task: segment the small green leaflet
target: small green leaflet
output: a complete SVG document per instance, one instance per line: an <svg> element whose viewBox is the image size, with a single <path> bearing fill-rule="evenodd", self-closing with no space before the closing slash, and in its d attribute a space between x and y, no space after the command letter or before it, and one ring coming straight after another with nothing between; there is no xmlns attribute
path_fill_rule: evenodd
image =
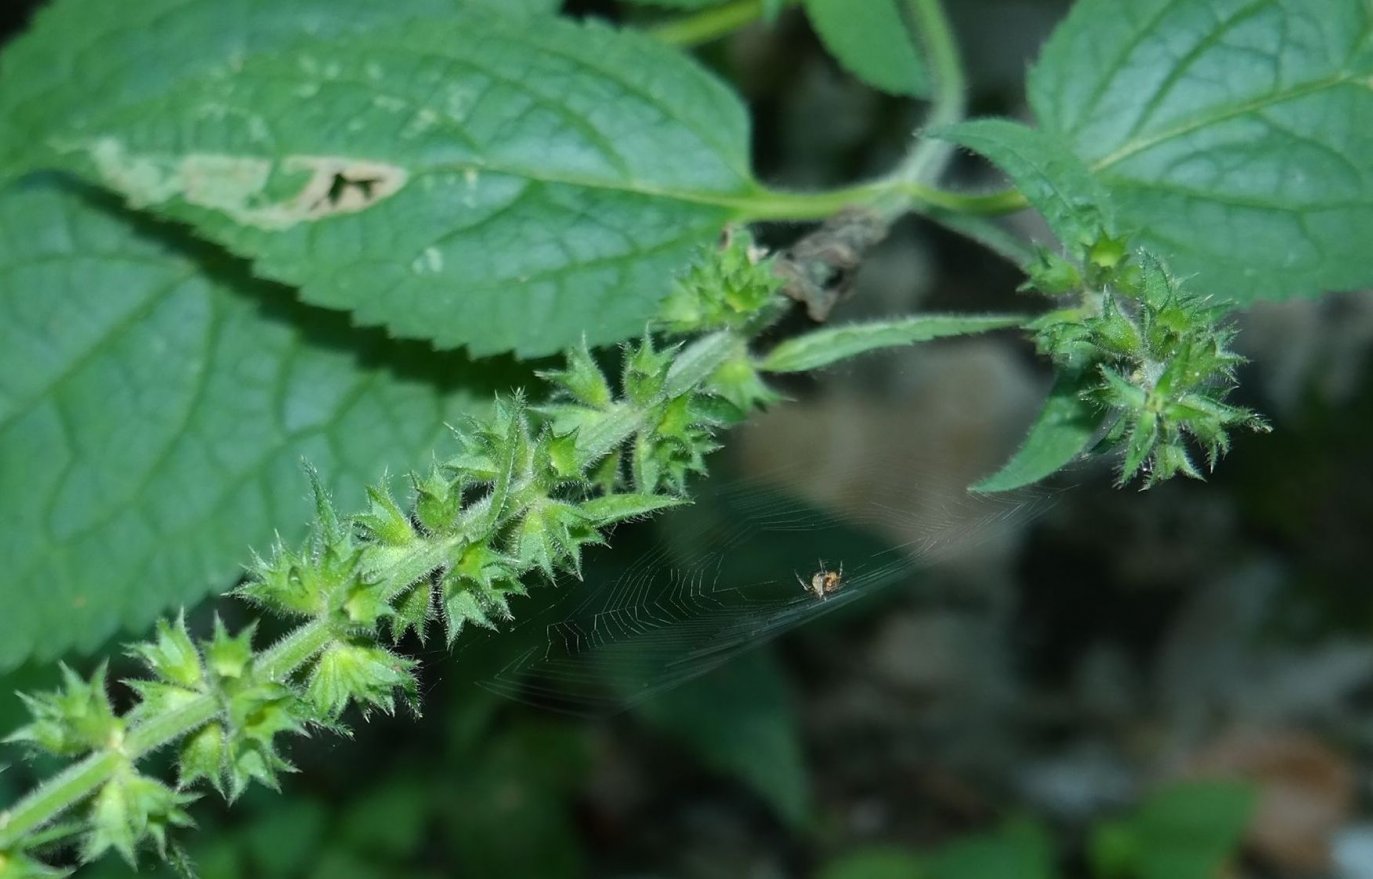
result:
<svg viewBox="0 0 1373 879"><path fill-rule="evenodd" d="M1096 240L1102 232L1111 232L1113 225L1108 193L1075 155L1052 135L1009 120L980 119L938 129L930 135L962 145L985 156L1009 175L1023 194L1043 215L1054 233L1070 250Z"/></svg>
<svg viewBox="0 0 1373 879"><path fill-rule="evenodd" d="M1138 243L1165 256L1172 270L1195 279L1192 287L1243 302L1373 284L1373 261L1368 258L1369 233L1373 226L1373 72L1373 7L1361 0L1080 0L1049 42L1030 79L1030 100L1041 126L1067 143L1109 192L1124 233L1136 233Z"/></svg>
<svg viewBox="0 0 1373 879"><path fill-rule="evenodd" d="M513 380L486 372L481 382L468 360L350 327L345 317L300 305L284 290L250 279L245 268L209 247L71 191L45 183L0 196L0 514L0 554L7 562L0 584L0 671L31 657L45 662L71 649L90 651L120 629L141 629L170 609L233 585L252 547L266 553L278 528L285 539L296 540L310 513L302 457L328 474L349 504L365 482L421 461L445 444L446 427Z"/></svg>
<svg viewBox="0 0 1373 879"><path fill-rule="evenodd" d="M1026 316L1008 315L921 315L909 318L825 328L781 342L762 359L758 368L771 372L797 372L811 370L867 351L900 346L947 337L972 334L1018 326L1027 320Z"/></svg>
<svg viewBox="0 0 1373 879"><path fill-rule="evenodd" d="M974 492L989 493L1009 491L1029 485L1046 478L1069 464L1086 449L1095 433L1098 422L1089 404L1081 400L1082 381L1078 376L1066 375L1058 379L1022 446L999 471L971 487Z"/></svg>
<svg viewBox="0 0 1373 879"><path fill-rule="evenodd" d="M646 36L553 18L523 19L468 10L366 29L305 32L263 44L249 38L217 66L193 67L193 75L168 75L135 90L136 98L91 104L46 127L49 159L119 193L133 204L189 223L200 233L253 260L258 274L300 287L306 301L350 311L361 324L384 324L392 333L485 353L547 354L577 342L603 343L641 332L675 269L760 190L749 172L747 118L737 98L688 58ZM204 0L186 8L219 19L224 5L255 9L258 0ZM27 38L36 44L61 39L39 28Z"/></svg>
<svg viewBox="0 0 1373 879"><path fill-rule="evenodd" d="M899 8L901 0L804 0L804 6L812 25L829 51L846 70L870 85L893 94L923 97L929 95L929 75L921 52Z"/></svg>

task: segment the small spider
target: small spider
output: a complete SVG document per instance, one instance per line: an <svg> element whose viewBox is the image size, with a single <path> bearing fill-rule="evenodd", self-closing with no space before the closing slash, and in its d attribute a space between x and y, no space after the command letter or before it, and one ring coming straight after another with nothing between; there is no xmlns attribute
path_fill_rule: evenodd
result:
<svg viewBox="0 0 1373 879"><path fill-rule="evenodd" d="M828 569L824 561L819 561L819 570L813 574L808 583L797 574L796 578L805 591L812 593L818 599L823 600L843 587L843 567L842 562L837 572Z"/></svg>

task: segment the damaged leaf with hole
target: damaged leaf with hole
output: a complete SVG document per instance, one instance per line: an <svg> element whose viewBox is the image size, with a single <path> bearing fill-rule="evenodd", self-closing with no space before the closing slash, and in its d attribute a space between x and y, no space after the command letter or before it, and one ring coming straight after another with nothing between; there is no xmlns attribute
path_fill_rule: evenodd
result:
<svg viewBox="0 0 1373 879"><path fill-rule="evenodd" d="M337 215L361 212L394 195L406 184L408 173L396 165L363 159L335 156L287 155L278 160L246 155L191 153L179 156L133 153L116 139L105 138L83 148L91 159L101 180L137 207L158 205L178 198L191 205L217 211L242 224L275 231Z"/></svg>

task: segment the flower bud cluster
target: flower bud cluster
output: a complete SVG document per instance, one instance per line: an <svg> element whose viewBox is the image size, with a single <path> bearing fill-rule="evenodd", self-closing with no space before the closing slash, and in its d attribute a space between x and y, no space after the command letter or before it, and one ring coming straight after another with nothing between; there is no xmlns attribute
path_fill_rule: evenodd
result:
<svg viewBox="0 0 1373 879"><path fill-rule="evenodd" d="M1182 288L1158 261L1144 253L1134 259L1124 241L1103 235L1086 245L1081 265L1046 252L1032 268L1027 287L1053 297L1073 297L1071 304L1050 312L1031 324L1040 351L1051 357L1060 368L1079 377L1082 397L1104 415L1104 444L1124 451L1118 480L1122 485L1141 475L1146 487L1178 475L1202 478L1188 446L1200 446L1210 470L1229 448L1232 429L1267 430L1265 422L1253 412L1224 401L1235 386L1235 371L1245 360L1228 347L1235 333L1221 323L1226 310Z"/></svg>
<svg viewBox="0 0 1373 879"><path fill-rule="evenodd" d="M775 309L776 285L751 251L731 247L680 284L673 300L679 330L716 330L696 341L660 348L650 336L624 350L618 393L585 345L568 353L565 368L542 375L555 389L548 404L531 408L519 395L496 400L488 414L459 426L457 454L422 474L411 475L408 503L397 501L385 484L368 489L366 510L340 518L314 472L310 472L317 511L310 537L299 547L279 545L265 558L255 558L237 594L272 615L301 621L291 635L262 650L253 645L254 624L232 635L217 618L210 638L194 639L182 618L159 623L154 638L129 649L148 669L148 677L126 682L137 701L122 715L111 704L103 665L87 680L63 666L64 685L54 692L25 697L33 720L9 738L35 750L83 761L67 773L98 778L81 797L89 807L67 836L80 835L86 859L114 848L130 862L146 847L167 858L169 832L191 823L184 808L205 784L232 801L254 781L275 789L280 775L293 769L280 753L282 734L344 729L340 721L348 707L393 712L398 702L414 707L417 694L416 663L393 648L409 631L423 637L440 620L451 643L468 624L492 628L511 617L510 601L535 581L580 576L582 547L602 543L608 526L678 504L689 475L703 472L715 431L771 397L748 359L746 327L761 326L760 313ZM43 874L21 831L7 831L6 823L47 807L44 791L62 781L61 775L7 812L0 812L0 877ZM139 772L135 765L148 751L177 740L177 783L173 786ZM37 829L51 814L24 826Z"/></svg>

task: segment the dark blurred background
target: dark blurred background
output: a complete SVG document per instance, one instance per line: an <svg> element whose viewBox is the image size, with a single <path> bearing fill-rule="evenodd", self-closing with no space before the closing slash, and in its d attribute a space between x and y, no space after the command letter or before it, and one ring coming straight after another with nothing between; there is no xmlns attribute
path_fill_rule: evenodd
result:
<svg viewBox="0 0 1373 879"><path fill-rule="evenodd" d="M1244 435L1207 483L1177 481L1146 491L1113 489L1109 465L1078 469L1043 492L1010 500L996 522L962 490L1013 450L1047 388L1048 370L1023 341L1009 335L930 345L879 356L786 386L791 401L728 438L720 469L740 478L781 471L771 484L840 519L880 491L889 515L870 522L877 540L924 548L920 568L894 585L809 622L705 675L617 714L571 717L490 695L470 680L484 674L432 644L424 648L424 719L373 717L351 738L298 741L289 755L300 769L280 795L254 790L232 809L205 801L188 845L205 876L863 877L1373 877L1368 771L1373 740L1373 608L1366 547L1373 532L1373 472L1368 463L1373 402L1368 366L1373 309L1364 295L1259 306L1239 318L1239 346L1250 358L1238 398L1271 418L1271 435ZM872 92L836 68L795 10L700 50L703 59L737 84L755 111L756 166L763 180L794 187L828 187L882 172L897 160L919 120L918 106ZM930 309L1021 309L1016 268L929 222L907 219L871 254L835 321ZM1023 116L1024 72L1067 5L1059 0L962 0L950 4L969 65L975 113ZM674 539L660 527L621 530L612 553L635 558ZM951 184L995 187L996 175L965 156L950 171ZM49 685L50 669L24 669L3 681L3 691ZM0 9L0 30L13 34L36 4L11 0ZM610 1L569 3L571 14L628 15ZM0 801L24 788L28 768L0 775ZM780 247L806 228L761 229L762 240ZM1048 240L1032 216L1010 221L1022 235ZM110 862L81 875L128 876L127 868ZM778 573L812 573L809 551ZM17 701L5 695L0 720L17 725ZM762 538L738 551L767 554Z"/></svg>

